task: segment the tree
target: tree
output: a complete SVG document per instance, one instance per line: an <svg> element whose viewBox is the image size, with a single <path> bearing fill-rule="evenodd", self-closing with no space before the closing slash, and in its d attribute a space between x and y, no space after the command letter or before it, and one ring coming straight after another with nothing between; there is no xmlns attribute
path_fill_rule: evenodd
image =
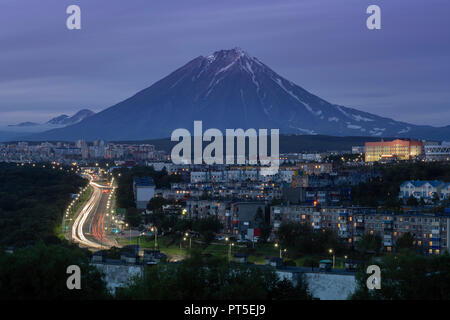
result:
<svg viewBox="0 0 450 320"><path fill-rule="evenodd" d="M433 196L432 200L435 205L439 204L440 200L439 195L438 193L434 193Z"/></svg>
<svg viewBox="0 0 450 320"><path fill-rule="evenodd" d="M395 246L397 251L399 250L406 249L413 249L414 247L415 238L414 235L409 232L406 232L400 237L396 240Z"/></svg>
<svg viewBox="0 0 450 320"><path fill-rule="evenodd" d="M369 234L365 233L367 234L362 235L360 239L358 240L357 245L358 249L363 253L370 252L379 253L381 249L382 245L382 240L380 236L376 234Z"/></svg>
<svg viewBox="0 0 450 320"><path fill-rule="evenodd" d="M261 207L258 207L257 211L254 218L256 227L260 229L260 236L259 240L263 243L266 243L271 233L272 229L272 227L269 222L267 216L267 210L266 210L264 215ZM269 213L269 220L270 218L270 211Z"/></svg>
<svg viewBox="0 0 450 320"><path fill-rule="evenodd" d="M409 251L394 255L387 255L383 257L381 262L371 261L370 264L375 264L380 266L381 272L381 289L373 290L368 290L366 285L367 275L364 267L357 275L357 280L358 284L357 289L351 298L353 299L393 300L450 300L450 255L446 253L438 256L422 256Z"/></svg>
<svg viewBox="0 0 450 320"><path fill-rule="evenodd" d="M312 271L314 267L318 267L316 266L318 265L315 259L311 258L305 258L303 262L303 266L307 267L311 267Z"/></svg>
<svg viewBox="0 0 450 320"><path fill-rule="evenodd" d="M230 264L223 258L209 258L202 256L199 251L193 250L190 257L177 264L162 263L146 270L144 277L136 279L127 287L117 291L117 298L122 299L182 300L186 299L193 300L246 300L250 299L257 300L290 300L311 299L307 289L306 282L300 277L295 285L288 281L279 279L272 268L242 264Z"/></svg>
<svg viewBox="0 0 450 320"><path fill-rule="evenodd" d="M85 249L81 249L75 246L68 247L60 245L46 245L40 241L36 246L20 249L11 254L0 251L0 300L13 298L21 300L23 299L30 300L43 299L47 300L76 299L104 299L109 297L106 286L99 271L94 267L89 264L89 251ZM66 283L68 276L67 267L71 265L76 265L80 267L81 271L81 290L68 290Z"/></svg>
<svg viewBox="0 0 450 320"><path fill-rule="evenodd" d="M407 199L406 204L409 206L418 206L419 204L418 200L412 195Z"/></svg>
<svg viewBox="0 0 450 320"><path fill-rule="evenodd" d="M314 230L310 225L302 223L282 223L278 229L277 236L282 246L290 248L289 252L293 253L293 256L299 256L303 254L326 254L331 247L336 253L342 252L344 248L342 240L338 238L336 234L329 230Z"/></svg>
<svg viewBox="0 0 450 320"><path fill-rule="evenodd" d="M36 244L39 240L46 239L47 242L59 243L60 241L54 238L55 230L61 230L63 213L72 199L71 195L77 193L87 184L87 180L73 173L69 173L65 170L55 170L48 166L44 168L38 165L34 167L29 165L19 166L7 163L0 163L0 245L20 247Z"/></svg>
<svg viewBox="0 0 450 320"><path fill-rule="evenodd" d="M138 209L134 207L131 207L126 210L126 221L133 227L137 227L141 224L142 220L142 216Z"/></svg>
<svg viewBox="0 0 450 320"><path fill-rule="evenodd" d="M147 205L147 209L153 211L154 213L161 212L163 205L169 204L167 203L170 202L162 197L154 197L149 201Z"/></svg>
<svg viewBox="0 0 450 320"><path fill-rule="evenodd" d="M209 216L209 217L196 220L192 223L192 229L197 232L199 232L202 239L205 243L206 246L210 244L214 239L215 238L215 234L219 232L222 228L222 225L219 219L215 216Z"/></svg>

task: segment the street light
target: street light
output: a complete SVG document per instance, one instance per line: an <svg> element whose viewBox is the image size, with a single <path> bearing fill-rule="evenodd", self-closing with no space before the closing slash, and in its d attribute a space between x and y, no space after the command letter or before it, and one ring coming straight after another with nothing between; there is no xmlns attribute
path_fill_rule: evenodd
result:
<svg viewBox="0 0 450 320"><path fill-rule="evenodd" d="M287 250L288 249L281 249L281 246L279 249L279 256L281 260L282 258L282 252L285 252L286 254ZM275 248L278 248L279 247L278 243L275 243Z"/></svg>
<svg viewBox="0 0 450 320"><path fill-rule="evenodd" d="M158 230L156 226L153 226L151 229L152 233L153 231L155 235L155 248L156 250L158 246L157 242L157 238Z"/></svg>
<svg viewBox="0 0 450 320"><path fill-rule="evenodd" d="M229 242L228 255L228 259L230 262L231 258L231 249L233 245L234 247L234 243L228 240L231 240L227 237L225 238L226 242Z"/></svg>
<svg viewBox="0 0 450 320"><path fill-rule="evenodd" d="M335 264L335 257L334 250L333 249L329 249L329 253L332 254L333 258L333 262L332 267L334 270Z"/></svg>
<svg viewBox="0 0 450 320"><path fill-rule="evenodd" d="M192 239L186 231L184 238L183 239L184 241L188 240L186 239L189 238L189 247L191 250Z"/></svg>
<svg viewBox="0 0 450 320"><path fill-rule="evenodd" d="M139 234L138 239L138 245L140 249L140 240L141 236L145 235L145 232L143 232Z"/></svg>
<svg viewBox="0 0 450 320"><path fill-rule="evenodd" d="M130 225L129 229L130 243L131 245L131 227ZM129 226L127 222L125 226L128 227Z"/></svg>

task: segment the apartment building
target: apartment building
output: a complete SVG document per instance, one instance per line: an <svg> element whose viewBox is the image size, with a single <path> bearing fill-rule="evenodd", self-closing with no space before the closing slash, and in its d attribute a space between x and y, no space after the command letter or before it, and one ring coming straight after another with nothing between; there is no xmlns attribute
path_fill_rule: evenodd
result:
<svg viewBox="0 0 450 320"><path fill-rule="evenodd" d="M351 247L366 233L379 235L382 239L384 251L388 252L392 251L396 240L404 234L408 232L414 235L417 247L427 254L438 254L449 250L450 244L450 214L446 213L434 214L430 213L410 212L395 214L391 212L377 212L376 208L354 207L328 207L293 205L287 206L275 206L271 208L271 221L275 233L282 222L297 222L309 224L316 230L332 230Z"/></svg>
<svg viewBox="0 0 450 320"><path fill-rule="evenodd" d="M224 201L202 200L188 200L186 203L186 208L189 216L193 218L205 218L209 216L216 216L223 225L223 232L243 239L247 237L249 230L253 230L257 228L255 217L259 207L264 215L266 203L262 202L240 202Z"/></svg>
<svg viewBox="0 0 450 320"><path fill-rule="evenodd" d="M417 157L422 154L423 150L423 143L419 141L409 140L403 140L398 139L391 141L369 142L365 142L365 162L372 162L389 159L408 160Z"/></svg>
<svg viewBox="0 0 450 320"><path fill-rule="evenodd" d="M445 141L440 144L434 143L427 143L424 147L425 156L427 161L450 161L450 142L445 142Z"/></svg>
<svg viewBox="0 0 450 320"><path fill-rule="evenodd" d="M448 199L449 191L449 184L442 181L436 180L411 180L403 182L400 187L399 199L407 199L412 196L419 200L422 199L426 202L430 202L434 199L437 198L441 200Z"/></svg>

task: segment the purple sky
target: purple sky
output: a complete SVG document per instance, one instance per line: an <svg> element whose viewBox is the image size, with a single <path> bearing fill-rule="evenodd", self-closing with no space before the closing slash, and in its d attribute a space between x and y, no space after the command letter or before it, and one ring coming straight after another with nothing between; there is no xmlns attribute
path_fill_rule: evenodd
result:
<svg viewBox="0 0 450 320"><path fill-rule="evenodd" d="M450 1L446 0L216 0L47 0L43 1L17 0L0 0L0 125L28 121L42 122L62 113L72 114L83 107L98 111L110 106L145 88L195 57L238 46L255 56L281 75L330 102L417 124L450 125ZM82 10L82 31L68 31L65 25L67 5L78 4ZM366 9L371 4L379 4L382 10L382 30L370 31L365 27Z"/></svg>

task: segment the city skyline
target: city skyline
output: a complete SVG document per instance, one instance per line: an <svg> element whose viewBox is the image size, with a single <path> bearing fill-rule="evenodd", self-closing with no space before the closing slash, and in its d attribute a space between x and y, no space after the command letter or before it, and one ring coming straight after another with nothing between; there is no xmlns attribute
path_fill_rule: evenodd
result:
<svg viewBox="0 0 450 320"><path fill-rule="evenodd" d="M275 3L267 1L212 3L174 1L170 3L137 1L132 8L122 3L77 1L82 9L83 25L82 30L70 31L65 28L66 10L71 1L49 1L44 4L26 5L20 2L6 1L3 13L9 13L0 23L0 38L4 44L0 59L3 71L0 77L0 126L26 121L43 122L62 113L71 114L83 108L100 111L128 97L165 76L186 61L200 55L206 56L217 50L240 47L280 71L282 75L332 103L337 103L401 121L438 126L448 125L450 115L447 71L450 67L448 56L450 49L445 33L450 28L443 9L450 4L439 0L429 1L426 6L419 1L410 1L407 8L398 2L378 1L382 11L382 30L370 31L365 26L367 2L351 1L337 4L330 0L299 2L289 1ZM267 46L267 39L271 39L272 46Z"/></svg>

